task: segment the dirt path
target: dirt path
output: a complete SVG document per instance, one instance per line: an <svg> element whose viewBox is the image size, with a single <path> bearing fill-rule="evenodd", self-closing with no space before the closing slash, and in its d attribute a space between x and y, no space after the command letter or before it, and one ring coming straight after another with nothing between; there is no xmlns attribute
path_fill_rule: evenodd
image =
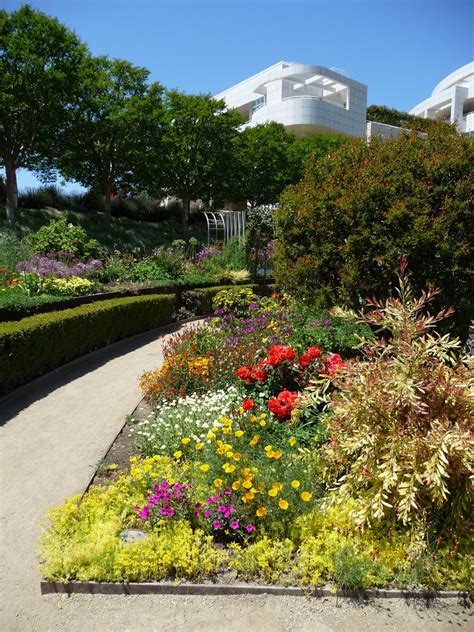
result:
<svg viewBox="0 0 474 632"><path fill-rule="evenodd" d="M149 332L90 355L41 379L0 401L0 464L1 500L0 510L1 556L0 629L8 631L126 631L143 630L208 632L297 631L364 630L437 631L469 629L469 609L455 602L435 604L430 608L386 600L374 605L357 606L345 601L266 596L210 597L147 596L134 597L77 595L70 597L55 595L41 596L39 589L40 578L35 552L40 522L48 509L61 503L63 498L82 491L127 414L133 410L141 397L136 379L143 371L158 366L162 359L158 332Z"/></svg>

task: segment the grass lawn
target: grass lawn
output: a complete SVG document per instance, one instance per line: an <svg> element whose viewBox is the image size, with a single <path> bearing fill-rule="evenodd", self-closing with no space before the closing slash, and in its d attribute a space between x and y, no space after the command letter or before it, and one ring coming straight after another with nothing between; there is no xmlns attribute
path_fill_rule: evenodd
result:
<svg viewBox="0 0 474 632"><path fill-rule="evenodd" d="M50 220L58 219L66 215L72 223L81 225L86 231L89 237L96 239L103 245L109 249L132 250L139 247L147 253L157 246L170 244L173 240L183 238L180 222L174 218L158 223L131 220L127 218L113 218L111 225L107 226L103 215L87 214L62 211L50 208L38 210L18 208L17 213L16 232L21 237L37 230L43 225L48 224ZM204 244L207 240L207 230L203 222L190 227L188 237L194 236ZM7 227L5 208L0 206L0 230Z"/></svg>

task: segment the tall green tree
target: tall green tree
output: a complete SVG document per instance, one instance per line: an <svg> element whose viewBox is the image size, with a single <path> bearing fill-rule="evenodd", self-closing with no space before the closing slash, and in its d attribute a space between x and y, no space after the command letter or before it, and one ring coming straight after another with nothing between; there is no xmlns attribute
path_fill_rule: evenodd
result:
<svg viewBox="0 0 474 632"><path fill-rule="evenodd" d="M222 196L227 189L231 177L237 131L243 119L236 111L226 110L224 101L214 99L209 95L186 95L176 91L169 91L166 97L166 126L163 142L163 157L156 165L168 193L178 196L182 201L182 221L183 231L187 232L190 204L192 200L202 199L207 200Z"/></svg>
<svg viewBox="0 0 474 632"><path fill-rule="evenodd" d="M299 137L289 146L288 151L291 173L291 182L295 184L303 179L305 166L309 159L317 159L325 157L336 150L341 144L355 142L352 138L347 136L326 134L316 134L308 136Z"/></svg>
<svg viewBox="0 0 474 632"><path fill-rule="evenodd" d="M71 115L71 105L76 102L81 91L81 71L88 54L87 49L75 34L54 19L25 5L13 13L0 12L0 164L6 171L6 204L8 220L14 224L17 199L16 172L20 167L39 170L54 162L57 153L58 143Z"/></svg>
<svg viewBox="0 0 474 632"><path fill-rule="evenodd" d="M268 123L245 129L241 132L238 143L236 175L233 196L247 201L251 207L276 203L285 186L292 181L292 165L288 151L294 140L294 136L286 131L283 125L275 122Z"/></svg>
<svg viewBox="0 0 474 632"><path fill-rule="evenodd" d="M137 67L126 61L101 57L91 60L87 76L88 89L80 106L76 112L73 124L65 135L63 153L58 163L62 176L74 180L103 194L105 199L106 219L109 223L112 215L110 202L113 192L121 188L141 188L147 178L146 159L152 152L154 159L163 125L162 116L163 111L162 98L163 88L157 83L149 85L147 81L149 73L145 68Z"/></svg>

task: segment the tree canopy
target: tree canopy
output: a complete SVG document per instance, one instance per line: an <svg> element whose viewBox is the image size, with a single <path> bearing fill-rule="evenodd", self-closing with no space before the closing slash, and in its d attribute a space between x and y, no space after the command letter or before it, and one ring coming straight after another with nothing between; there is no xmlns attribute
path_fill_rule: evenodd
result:
<svg viewBox="0 0 474 632"><path fill-rule="evenodd" d="M106 217L110 221L110 199L113 192L119 189L133 189L143 186L148 177L144 158L157 149L162 130L163 107L162 98L163 89L158 83L147 85L148 71L122 60L111 60L105 57L91 59L87 75L87 91L75 115L73 122L64 139L64 150L58 162L59 168L63 176L76 180L85 186L101 192L105 198Z"/></svg>
<svg viewBox="0 0 474 632"><path fill-rule="evenodd" d="M214 99L209 95L188 95L175 91L169 91L165 99L165 125L162 148L162 154L156 166L157 179L165 183L165 187L168 192L181 198L183 205L182 220L183 230L187 230L187 223L191 201L199 199L208 200L222 196L229 187L229 180L234 157L235 140L242 117L235 111L226 109L224 101Z"/></svg>
<svg viewBox="0 0 474 632"><path fill-rule="evenodd" d="M10 222L15 222L16 198L16 172L18 168L43 169L54 161L62 133L67 125L73 104L79 99L82 89L81 74L84 61L88 55L87 49L73 32L54 19L25 5L13 13L0 12L0 73L1 79L0 102L0 164L6 170L7 215Z"/></svg>

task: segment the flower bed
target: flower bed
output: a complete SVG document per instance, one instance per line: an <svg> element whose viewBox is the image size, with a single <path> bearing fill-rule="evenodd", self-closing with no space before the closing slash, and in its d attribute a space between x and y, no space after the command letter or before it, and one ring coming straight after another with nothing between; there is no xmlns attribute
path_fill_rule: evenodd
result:
<svg viewBox="0 0 474 632"><path fill-rule="evenodd" d="M467 358L449 359L459 343L425 332L435 321L418 313L430 295L418 302L411 298L402 276L402 300L377 304L367 319L391 332L390 340L374 338L352 320L338 333L346 314L298 323L299 307L286 298L259 299L247 290L226 291L214 298L217 313L204 327L176 336L165 350L165 362L161 370L144 376L142 386L152 409L145 419L130 421L136 451L128 468L49 513L50 526L41 534L42 576L51 581L151 582L171 579L222 582L230 574L241 581L315 587L330 583L342 589L363 589L380 587L469 589L469 525L471 501L472 447L469 434L474 398ZM349 337L347 329L368 335L359 356L342 344ZM320 344L322 339L339 344L331 349Z"/></svg>

